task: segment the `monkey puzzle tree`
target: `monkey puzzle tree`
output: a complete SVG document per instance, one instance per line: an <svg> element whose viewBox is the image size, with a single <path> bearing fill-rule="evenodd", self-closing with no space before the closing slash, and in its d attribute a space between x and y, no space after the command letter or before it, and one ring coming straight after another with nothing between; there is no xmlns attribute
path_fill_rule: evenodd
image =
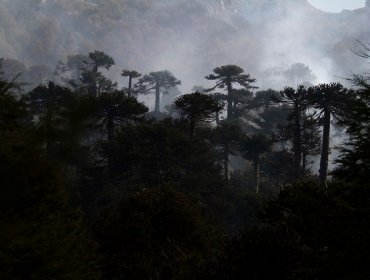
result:
<svg viewBox="0 0 370 280"><path fill-rule="evenodd" d="M115 90L117 91L107 92L99 96L94 103L95 107L93 111L95 115L95 124L98 128L102 129L107 137L106 143L103 143L106 157L107 158L108 166L111 167L112 163L113 149L115 141L115 134L118 128L126 124L133 124L144 120L144 115L147 111L147 107L143 104L138 102L136 98L125 96L122 91Z"/></svg>
<svg viewBox="0 0 370 280"><path fill-rule="evenodd" d="M253 99L250 103L250 107L253 109L261 109L259 108L267 109L278 100L280 95L278 91L272 89L269 89L265 90L257 91Z"/></svg>
<svg viewBox="0 0 370 280"><path fill-rule="evenodd" d="M292 141L294 160L295 165L297 174L300 174L302 163L302 132L303 116L307 107L307 91L304 86L298 86L297 90L289 87L280 92L280 102L287 104L292 108L291 113L289 117L293 120L293 124L290 127L293 133L292 137Z"/></svg>
<svg viewBox="0 0 370 280"><path fill-rule="evenodd" d="M62 139L64 135L63 129L64 131L66 124L65 114L69 104L73 98L72 92L68 89L57 85L50 81L47 85L41 85L32 90L27 96L26 99L34 115L38 121L38 126L42 135L44 136L46 147L46 155L51 156L54 144Z"/></svg>
<svg viewBox="0 0 370 280"><path fill-rule="evenodd" d="M337 120L341 120L346 114L352 101L351 97L353 93L342 86L340 83L332 83L330 84L321 84L317 86L309 88L307 96L308 103L315 109L317 110L317 118L319 118L323 127L322 138L322 145L321 152L319 176L321 183L326 186L327 182L330 141L331 118Z"/></svg>
<svg viewBox="0 0 370 280"><path fill-rule="evenodd" d="M126 69L122 71L121 76L130 78L129 79L128 90L128 97L132 97L132 79L141 77L141 74L139 72L132 70L128 70Z"/></svg>
<svg viewBox="0 0 370 280"><path fill-rule="evenodd" d="M107 133L108 144L111 144L114 138L114 132L116 127L124 124L130 122L136 122L142 120L144 115L147 111L147 107L143 104L138 102L135 98L124 96L123 92L115 90L117 91L107 92L98 97L96 104L96 116L98 125L104 127Z"/></svg>
<svg viewBox="0 0 370 280"><path fill-rule="evenodd" d="M90 60L88 56L81 54L71 55L67 56L66 61L58 61L54 73L57 79L69 86L71 86L77 90L81 85L81 76L83 71L87 70L86 63Z"/></svg>
<svg viewBox="0 0 370 280"><path fill-rule="evenodd" d="M235 114L233 106L235 99L233 96L233 85L236 84L246 89L252 89L257 87L251 86L251 83L255 82L255 79L250 78L250 74L244 74L244 70L240 67L236 65L226 65L217 67L213 70L214 74L211 74L205 77L207 80L211 80L216 81L216 85L208 90L210 91L217 88L224 89L226 88L227 94L227 118L232 119Z"/></svg>
<svg viewBox="0 0 370 280"><path fill-rule="evenodd" d="M198 92L194 92L196 93L186 94L181 96L176 99L174 103L176 108L180 110L180 114L189 122L190 134L191 139L194 135L194 131L199 122L211 122L216 120L217 113L224 107L218 103L213 97Z"/></svg>
<svg viewBox="0 0 370 280"><path fill-rule="evenodd" d="M146 75L139 79L138 83L136 85L136 89L138 93L146 94L155 89L155 106L154 113L160 113L160 97L162 89L168 89L176 86L181 84L181 81L176 78L172 73L166 70L161 71L152 72Z"/></svg>
<svg viewBox="0 0 370 280"><path fill-rule="evenodd" d="M370 169L370 117L370 77L356 74L349 80L358 88L356 92L356 98L351 105L351 108L341 124L344 125L349 136L349 139L346 143L346 147L341 150L341 155L337 162L341 165L335 172L336 175L350 182L354 182L366 185L368 176ZM370 49L368 46L364 47L364 52L362 57L366 58L370 58Z"/></svg>
<svg viewBox="0 0 370 280"><path fill-rule="evenodd" d="M225 95L221 93L217 92L211 94L210 95L218 104L224 108L225 104L225 102L223 102L227 99L225 99ZM218 111L217 113L216 111L216 124L218 125L220 121L220 113L222 113Z"/></svg>
<svg viewBox="0 0 370 280"><path fill-rule="evenodd" d="M243 133L241 127L237 123L226 120L221 122L216 128L214 132L214 143L220 147L222 164L223 164L224 173L224 177L225 181L229 181L229 155L236 151L239 144L239 140L243 137Z"/></svg>
<svg viewBox="0 0 370 280"><path fill-rule="evenodd" d="M256 193L259 193L260 183L260 165L262 157L272 149L272 142L270 138L263 134L257 134L253 135L247 136L242 140L241 149L244 158L252 161L254 166L256 183Z"/></svg>
<svg viewBox="0 0 370 280"><path fill-rule="evenodd" d="M233 102L233 117L234 119L238 119L241 117L247 117L250 109L250 105L251 101L253 98L253 93L247 89L243 88L239 88L241 89L233 89L231 94Z"/></svg>
<svg viewBox="0 0 370 280"><path fill-rule="evenodd" d="M288 147L286 151L289 155L293 155L294 171L294 175L295 177L303 175L302 172L306 173L310 171L308 167L308 156L318 155L320 152L321 141L320 136L320 127L319 120L315 118L315 116L311 114L303 114L301 122L300 131L301 163L298 170L295 158L295 153L294 148L293 141L295 141L295 125L293 121L292 115L288 116L289 123L285 125L278 125L276 132L274 134L274 141L278 143L288 144ZM287 148L285 146L284 150Z"/></svg>
<svg viewBox="0 0 370 280"><path fill-rule="evenodd" d="M84 61L87 67L85 69L82 73L82 81L88 85L88 92L92 97L97 97L98 93L98 82L102 75L99 71L102 68L109 70L110 67L115 64L113 58L101 51L95 51L89 53L89 61Z"/></svg>

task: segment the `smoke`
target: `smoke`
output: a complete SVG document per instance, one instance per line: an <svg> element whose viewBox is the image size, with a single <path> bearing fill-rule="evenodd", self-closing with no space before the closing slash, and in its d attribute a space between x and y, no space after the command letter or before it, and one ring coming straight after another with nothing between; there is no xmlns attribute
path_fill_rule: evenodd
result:
<svg viewBox="0 0 370 280"><path fill-rule="evenodd" d="M352 52L356 39L366 42L367 31L366 24L370 12L368 8L334 14L325 13L310 6L306 0L178 0L122 0L118 1L84 0L1 0L0 5L0 57L18 59L28 67L35 65L47 65L53 68L58 60L63 60L69 55L81 53L85 54L94 50L102 50L113 57L117 63L108 74L122 86L127 82L119 75L123 68L134 69L144 73L167 69L182 81L181 92L189 92L194 85L210 86L203 76L212 72L213 68L225 64L236 64L241 66L256 79L261 88L292 86L302 82L319 82L346 81L341 77L347 77L353 72L362 72L367 66L364 60L359 58ZM289 80L283 73L298 63L306 65L316 78L306 81L304 76Z"/></svg>

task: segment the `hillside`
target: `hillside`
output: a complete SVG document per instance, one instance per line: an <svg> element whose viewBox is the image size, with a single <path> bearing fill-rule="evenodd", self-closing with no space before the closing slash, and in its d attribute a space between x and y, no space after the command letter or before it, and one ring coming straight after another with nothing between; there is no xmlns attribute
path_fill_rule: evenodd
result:
<svg viewBox="0 0 370 280"><path fill-rule="evenodd" d="M321 81L328 81L347 75L352 71L361 70L363 61L357 58L349 49L356 48L355 40L367 41L367 32L365 23L369 22L370 9L366 8L334 14L325 13L310 6L306 0L286 0L282 1L260 0L193 0L189 1L181 0L172 1L164 0L111 0L107 1L95 0L32 0L28 1L14 0L5 0L0 3L0 57L19 59L28 66L38 64L46 64L53 68L57 60L64 59L68 54L86 53L94 49L103 50L114 57L118 66L112 70L118 72L122 67L134 68L143 72L167 68L183 79L186 89L195 84L204 83L203 76L216 66L221 64L234 63L241 65L260 80L264 70L275 67L283 67L298 62L306 63ZM266 82L262 87L272 86ZM118 74L112 76L118 79Z"/></svg>

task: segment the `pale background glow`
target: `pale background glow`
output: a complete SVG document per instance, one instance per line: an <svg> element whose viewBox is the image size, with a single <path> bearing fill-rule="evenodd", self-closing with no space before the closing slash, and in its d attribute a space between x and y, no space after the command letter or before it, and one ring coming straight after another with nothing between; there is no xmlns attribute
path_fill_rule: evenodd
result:
<svg viewBox="0 0 370 280"><path fill-rule="evenodd" d="M344 9L351 10L364 7L365 5L365 0L308 0L309 3L315 7L324 11L331 12L339 12L343 10Z"/></svg>

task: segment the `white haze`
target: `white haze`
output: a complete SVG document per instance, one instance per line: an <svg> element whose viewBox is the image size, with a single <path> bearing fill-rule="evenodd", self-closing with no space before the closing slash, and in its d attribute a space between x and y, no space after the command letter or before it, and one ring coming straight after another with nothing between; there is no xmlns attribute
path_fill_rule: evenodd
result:
<svg viewBox="0 0 370 280"><path fill-rule="evenodd" d="M331 12L339 12L343 10L352 10L360 8L363 8L365 5L365 0L308 0L309 3L314 6L324 11Z"/></svg>
<svg viewBox="0 0 370 280"><path fill-rule="evenodd" d="M17 59L29 66L37 64L45 64L54 68L56 61L65 59L67 55L82 53L86 54L93 50L103 50L114 58L117 65L110 70L111 77L122 85L127 82L119 75L122 68L134 69L146 73L152 71L167 69L182 81L181 92L189 92L194 85L209 86L204 76L211 73L212 69L223 64L236 64L241 66L257 80L260 88L295 86L298 81L288 81L275 72L283 72L295 63L303 63L309 67L317 78L309 83L341 81L353 72L362 72L366 67L365 61L356 56L350 49L357 49L356 40L368 41L368 21L370 9L364 8L352 12L348 11L337 14L327 14L313 7L305 0L126 0L0 0L0 57Z"/></svg>

